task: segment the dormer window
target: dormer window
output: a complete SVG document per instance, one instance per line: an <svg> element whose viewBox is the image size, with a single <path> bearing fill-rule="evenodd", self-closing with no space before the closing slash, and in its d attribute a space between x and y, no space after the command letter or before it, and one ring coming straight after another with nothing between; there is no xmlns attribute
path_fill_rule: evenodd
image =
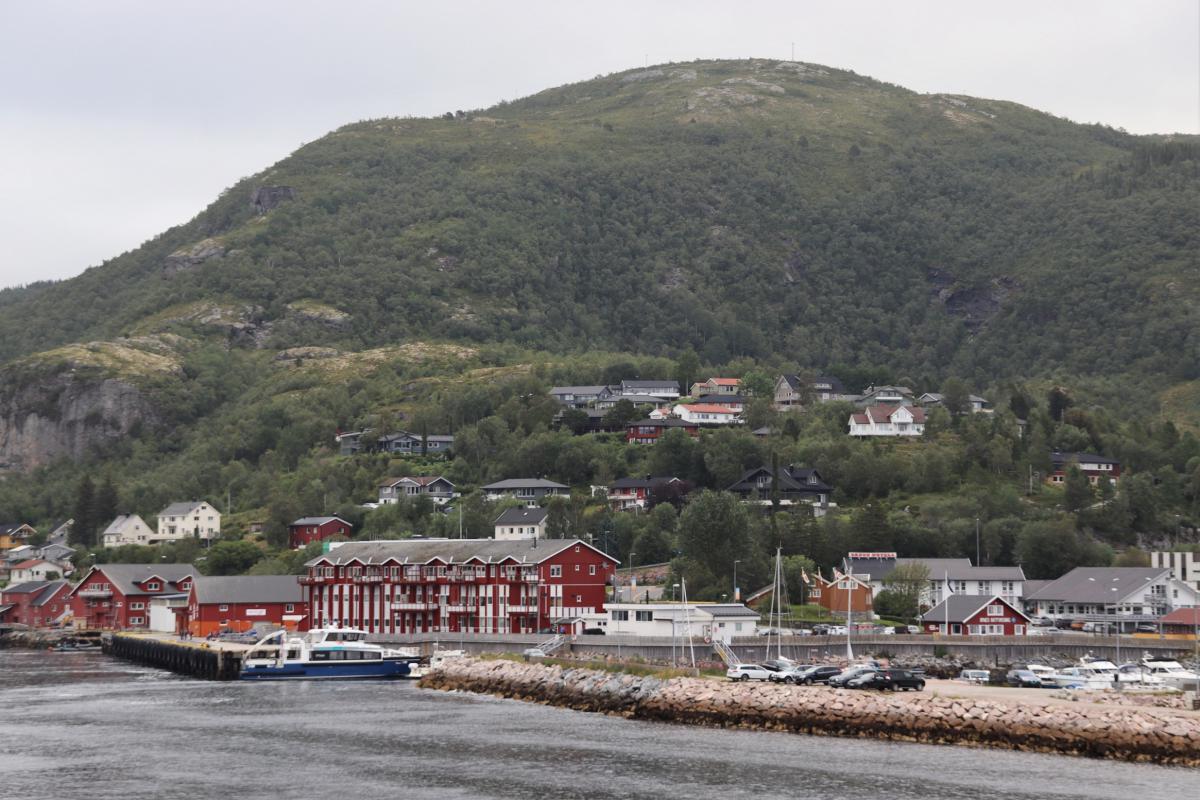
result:
<svg viewBox="0 0 1200 800"><path fill-rule="evenodd" d="M160 583L156 582L150 582L145 585L146 591L160 591L161 587Z"/></svg>

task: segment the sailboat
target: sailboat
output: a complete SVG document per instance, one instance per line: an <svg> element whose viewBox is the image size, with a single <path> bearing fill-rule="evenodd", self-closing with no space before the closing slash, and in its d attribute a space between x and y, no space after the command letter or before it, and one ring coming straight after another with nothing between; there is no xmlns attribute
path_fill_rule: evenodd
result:
<svg viewBox="0 0 1200 800"><path fill-rule="evenodd" d="M768 618L766 656L770 658L773 637L775 645L775 661L789 663L793 660L783 656L782 650L784 631L792 632L792 622L790 601L787 595L786 582L782 565L781 548L777 548L775 567L774 582L771 593L771 603Z"/></svg>

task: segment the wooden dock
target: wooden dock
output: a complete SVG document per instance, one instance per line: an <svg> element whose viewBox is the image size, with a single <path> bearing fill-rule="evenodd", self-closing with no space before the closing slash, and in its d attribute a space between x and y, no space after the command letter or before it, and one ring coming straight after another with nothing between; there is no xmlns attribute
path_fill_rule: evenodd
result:
<svg viewBox="0 0 1200 800"><path fill-rule="evenodd" d="M177 637L160 634L112 633L102 637L102 650L106 654L138 663L165 669L199 678L215 680L233 680L239 678L245 653L252 648L248 645L206 640L182 640Z"/></svg>

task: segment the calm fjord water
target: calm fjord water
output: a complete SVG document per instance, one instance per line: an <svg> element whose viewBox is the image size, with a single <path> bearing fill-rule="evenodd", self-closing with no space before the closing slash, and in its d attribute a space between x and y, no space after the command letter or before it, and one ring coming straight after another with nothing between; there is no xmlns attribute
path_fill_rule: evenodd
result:
<svg viewBox="0 0 1200 800"><path fill-rule="evenodd" d="M620 719L498 699L420 690L412 682L239 684L198 681L115 661L99 654L60 654L0 649L0 799L108 800L242 798L410 797L427 798L719 798L725 800L776 798L923 800L1051 800L1056 797L1095 800L1176 800L1197 795L1200 772L1023 753L673 726Z"/></svg>

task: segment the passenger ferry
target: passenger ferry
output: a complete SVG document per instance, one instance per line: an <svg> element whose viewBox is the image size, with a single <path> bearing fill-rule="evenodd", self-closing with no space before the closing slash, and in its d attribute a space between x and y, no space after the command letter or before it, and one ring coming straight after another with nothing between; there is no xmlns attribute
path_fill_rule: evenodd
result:
<svg viewBox="0 0 1200 800"><path fill-rule="evenodd" d="M375 679L407 677L420 658L413 652L388 649L366 642L367 631L349 628L317 628L308 631L303 637L289 637L286 630L277 631L259 640L245 656L240 678L247 680L325 679Z"/></svg>

